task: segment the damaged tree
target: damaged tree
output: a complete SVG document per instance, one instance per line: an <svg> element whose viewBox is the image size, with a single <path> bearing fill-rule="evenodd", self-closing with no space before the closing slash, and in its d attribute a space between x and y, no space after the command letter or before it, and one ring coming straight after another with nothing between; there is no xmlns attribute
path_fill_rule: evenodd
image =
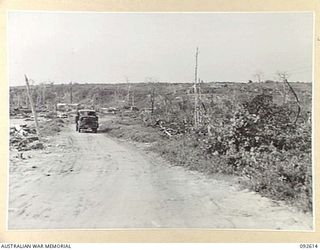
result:
<svg viewBox="0 0 320 250"><path fill-rule="evenodd" d="M297 112L296 117L293 123L296 124L297 121L300 115L301 111L301 107L299 99L296 93L291 85L288 81L288 74L285 72L277 72L277 74L279 78L283 83L283 87L285 93L285 85L286 86L288 86L290 90L293 94L295 98L296 103L298 108ZM287 95L284 93L285 97ZM284 101L286 102L286 97Z"/></svg>
<svg viewBox="0 0 320 250"><path fill-rule="evenodd" d="M37 135L40 141L39 125L38 122L37 115L33 101L31 96L30 93L29 81L26 75L25 76L26 85L27 89L27 93L29 100L30 105L31 107L32 113L34 117L36 132Z"/></svg>
<svg viewBox="0 0 320 250"><path fill-rule="evenodd" d="M196 59L195 66L195 79L193 89L194 87L194 127L197 128L199 127L200 114L199 105L198 83L198 58L199 50L197 46L195 58Z"/></svg>

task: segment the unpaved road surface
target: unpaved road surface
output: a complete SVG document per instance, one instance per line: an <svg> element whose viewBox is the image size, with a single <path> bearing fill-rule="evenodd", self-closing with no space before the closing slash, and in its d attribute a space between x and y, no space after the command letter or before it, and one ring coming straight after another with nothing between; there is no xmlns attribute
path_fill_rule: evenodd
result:
<svg viewBox="0 0 320 250"><path fill-rule="evenodd" d="M181 228L268 229L303 230L312 230L312 219L310 215L300 213L289 207L262 197L255 193L240 189L234 181L219 177L207 177L199 173L187 171L181 167L171 166L152 153L147 153L131 144L109 138L107 134L77 133L72 126L66 128L50 141L51 147L44 150L30 151L24 153L25 160L15 158L15 152L11 152L9 180L9 200L8 229L98 229L121 228Z"/></svg>

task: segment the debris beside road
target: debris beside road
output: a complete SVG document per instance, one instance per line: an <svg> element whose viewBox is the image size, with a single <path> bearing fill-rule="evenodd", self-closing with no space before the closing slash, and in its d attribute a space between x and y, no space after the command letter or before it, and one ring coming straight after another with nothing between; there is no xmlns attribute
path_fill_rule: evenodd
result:
<svg viewBox="0 0 320 250"><path fill-rule="evenodd" d="M18 150L19 151L24 151L32 149L42 149L44 148L43 144L39 141L38 135L37 137L35 129L25 124L21 125L16 125L12 127L10 127L10 146Z"/></svg>
<svg viewBox="0 0 320 250"><path fill-rule="evenodd" d="M43 139L40 142L35 129L33 125L27 124L22 124L18 125L10 126L10 148L15 149L19 151L36 150L41 150L45 148ZM65 121L61 119L45 119L40 122L40 131L41 135L45 137L47 136L51 136L61 131L61 128L65 126Z"/></svg>

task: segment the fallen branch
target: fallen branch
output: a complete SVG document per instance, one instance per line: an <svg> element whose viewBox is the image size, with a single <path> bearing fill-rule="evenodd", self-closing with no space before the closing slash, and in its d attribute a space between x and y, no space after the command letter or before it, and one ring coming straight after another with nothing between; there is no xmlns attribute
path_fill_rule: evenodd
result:
<svg viewBox="0 0 320 250"><path fill-rule="evenodd" d="M167 130L166 128L162 126L162 125L160 121L159 125L161 129L162 129L164 133L170 137L172 136Z"/></svg>

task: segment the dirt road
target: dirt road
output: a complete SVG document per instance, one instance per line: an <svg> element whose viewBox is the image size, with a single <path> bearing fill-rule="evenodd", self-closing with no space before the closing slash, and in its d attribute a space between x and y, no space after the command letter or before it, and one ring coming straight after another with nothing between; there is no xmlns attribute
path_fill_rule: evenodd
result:
<svg viewBox="0 0 320 250"><path fill-rule="evenodd" d="M151 153L148 154L132 145L109 138L107 134L79 133L75 132L73 127L68 127L50 141L51 147L41 151L26 152L23 160L15 158L12 152L10 167L9 202L8 225L9 229L91 229L114 228L182 228L271 229L308 230L312 229L312 220L310 215L302 214L284 205L262 197L246 190L242 190L231 180L227 180L218 176L210 178L198 173L187 171L180 167L171 166Z"/></svg>

